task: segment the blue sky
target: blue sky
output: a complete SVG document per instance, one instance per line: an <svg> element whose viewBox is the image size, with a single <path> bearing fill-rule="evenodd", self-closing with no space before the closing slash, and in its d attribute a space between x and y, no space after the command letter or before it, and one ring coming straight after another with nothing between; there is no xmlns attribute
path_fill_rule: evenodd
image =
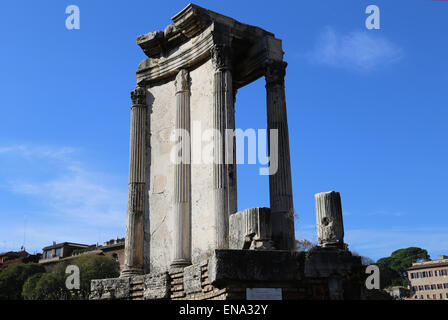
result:
<svg viewBox="0 0 448 320"><path fill-rule="evenodd" d="M282 39L287 63L286 90L289 123L294 200L297 215L296 238L315 240L314 193L335 190L341 192L346 238L352 250L375 259L388 255L397 248L417 246L427 249L432 257L448 252L448 214L444 203L447 196L447 122L448 44L446 40L448 2L424 0L402 1L278 1L274 4L270 1L195 1L199 5L273 32ZM129 92L134 88L136 67L145 56L134 40L139 35L164 28L187 3L183 1L139 1L62 0L58 1L2 1L0 5L0 225L0 251L18 249L23 243L30 252L38 251L53 241L94 243L124 236L127 192L130 109ZM236 121L239 128L266 128L264 79L259 80L237 92ZM238 209L259 206L269 206L268 177L258 175L258 165L238 165ZM81 29L68 31L65 27L65 8L72 4L78 5L81 13ZM370 3L380 7L381 30L365 29L365 9Z"/></svg>

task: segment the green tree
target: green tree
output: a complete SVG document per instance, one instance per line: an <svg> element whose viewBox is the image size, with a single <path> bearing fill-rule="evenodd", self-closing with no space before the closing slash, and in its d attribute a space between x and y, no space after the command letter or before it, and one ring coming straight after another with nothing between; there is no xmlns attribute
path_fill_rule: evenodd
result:
<svg viewBox="0 0 448 320"><path fill-rule="evenodd" d="M301 252L299 251L304 251L304 252L308 251L312 248L318 245L317 244L317 243L304 239L302 240L295 240L295 250Z"/></svg>
<svg viewBox="0 0 448 320"><path fill-rule="evenodd" d="M81 296L87 299L90 293L90 281L96 279L115 278L119 276L119 264L116 260L111 257L107 256L95 255L85 255L78 258L75 264L79 267L80 273L80 292Z"/></svg>
<svg viewBox="0 0 448 320"><path fill-rule="evenodd" d="M351 252L353 256L357 256L361 257L361 262L363 266L367 266L373 264L375 264L374 260L369 257L360 255L360 254L355 251L351 251Z"/></svg>
<svg viewBox="0 0 448 320"><path fill-rule="evenodd" d="M71 292L65 288L65 278L59 273L53 272L48 273L38 274L31 277L24 283L22 293L23 298L29 300L66 300L72 298L72 292Z"/></svg>
<svg viewBox="0 0 448 320"><path fill-rule="evenodd" d="M62 300L75 299L80 298L76 291L71 291L67 289L65 283L67 275L66 276L65 270L68 265L67 261L56 265L43 274L37 274L29 278L23 285L22 294L23 298L29 300Z"/></svg>
<svg viewBox="0 0 448 320"><path fill-rule="evenodd" d="M397 250L392 253L390 257L381 258L377 262L377 264L380 268L380 275L381 287L384 288L389 286L393 286L397 285L402 286L407 286L408 282L406 274L406 271L412 264L414 262L421 259L429 259L430 257L427 250L416 247L410 247Z"/></svg>
<svg viewBox="0 0 448 320"><path fill-rule="evenodd" d="M364 290L363 299L368 300L393 300L392 296L390 294L383 290L372 289L370 290Z"/></svg>
<svg viewBox="0 0 448 320"><path fill-rule="evenodd" d="M41 265L36 263L32 263L26 264L18 263L9 266L5 269L0 272L0 299L5 300L5 299L18 300L22 299L22 288L26 280L30 277L36 274L40 274L45 272L45 268Z"/></svg>
<svg viewBox="0 0 448 320"><path fill-rule="evenodd" d="M42 278L43 273L38 273L28 278L25 282L22 289L22 297L27 300L35 300L39 299L38 296L36 288L40 279Z"/></svg>
<svg viewBox="0 0 448 320"><path fill-rule="evenodd" d="M90 284L91 280L95 279L114 278L119 276L119 264L112 257L87 254L79 257L74 263L79 268L80 280L80 289L67 290L65 283L68 275L65 272L68 263L60 263L50 272L29 278L23 286L23 290L22 294L25 299L36 300L61 300L88 299L90 292Z"/></svg>

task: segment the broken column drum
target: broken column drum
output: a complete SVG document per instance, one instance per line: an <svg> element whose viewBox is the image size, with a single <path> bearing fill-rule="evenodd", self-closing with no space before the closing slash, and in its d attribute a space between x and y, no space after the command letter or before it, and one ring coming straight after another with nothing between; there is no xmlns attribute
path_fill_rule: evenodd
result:
<svg viewBox="0 0 448 320"><path fill-rule="evenodd" d="M342 246L344 243L344 231L342 213L341 198L339 193L334 191L320 193L315 195L316 209L316 221L318 241L321 246L329 246L333 245Z"/></svg>

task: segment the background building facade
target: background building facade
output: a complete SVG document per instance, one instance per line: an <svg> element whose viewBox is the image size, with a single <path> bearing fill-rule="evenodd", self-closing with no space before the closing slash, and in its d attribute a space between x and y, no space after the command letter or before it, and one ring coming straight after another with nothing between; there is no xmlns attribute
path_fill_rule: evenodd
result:
<svg viewBox="0 0 448 320"><path fill-rule="evenodd" d="M410 296L412 299L435 300L448 300L448 256L440 256L437 260L413 263L411 267L408 270L408 278L410 282Z"/></svg>

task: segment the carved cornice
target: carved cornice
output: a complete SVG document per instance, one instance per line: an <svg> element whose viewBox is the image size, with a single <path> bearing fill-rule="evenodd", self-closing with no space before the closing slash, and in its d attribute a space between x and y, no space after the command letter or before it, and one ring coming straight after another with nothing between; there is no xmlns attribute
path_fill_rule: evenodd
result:
<svg viewBox="0 0 448 320"><path fill-rule="evenodd" d="M211 31L212 26L207 30L205 30L202 34L197 36L196 41L194 45L183 50L178 53L176 52L166 58L149 58L140 63L136 73L137 79L137 83L142 84L146 84L159 81L163 79L176 76L180 69L188 69L193 66L199 64L203 61L207 60L210 56L210 49L213 45L213 36Z"/></svg>
<svg viewBox="0 0 448 320"><path fill-rule="evenodd" d="M146 92L145 88L138 85L137 85L134 90L130 92L132 102L132 106L146 106Z"/></svg>
<svg viewBox="0 0 448 320"><path fill-rule="evenodd" d="M284 79L286 72L287 63L283 61L266 60L265 65L265 71L266 83L266 87L274 85L284 85Z"/></svg>
<svg viewBox="0 0 448 320"><path fill-rule="evenodd" d="M164 31L156 31L148 33L137 38L137 43L142 49L148 57L153 58L160 57L163 53L168 51L198 35L212 24L217 23L232 30L232 34L239 38L247 38L253 40L269 35L273 37L273 34L257 27L241 23L231 18L206 9L193 4L189 4L180 12L171 18L174 23L167 26Z"/></svg>
<svg viewBox="0 0 448 320"><path fill-rule="evenodd" d="M176 93L189 91L190 84L190 80L188 71L185 69L181 69L176 77L175 82Z"/></svg>
<svg viewBox="0 0 448 320"><path fill-rule="evenodd" d="M146 86L173 80L181 69L192 70L209 59L213 62L217 70L227 70L231 69L234 74L233 79L237 88L241 87L265 75L266 71L265 61L269 59L282 61L283 57L281 40L275 38L273 34L257 27L241 23L231 18L200 7L190 4L179 13L172 18L174 23L166 27L164 31L157 31L138 37L137 42L149 58L141 62L136 73L138 85Z"/></svg>

